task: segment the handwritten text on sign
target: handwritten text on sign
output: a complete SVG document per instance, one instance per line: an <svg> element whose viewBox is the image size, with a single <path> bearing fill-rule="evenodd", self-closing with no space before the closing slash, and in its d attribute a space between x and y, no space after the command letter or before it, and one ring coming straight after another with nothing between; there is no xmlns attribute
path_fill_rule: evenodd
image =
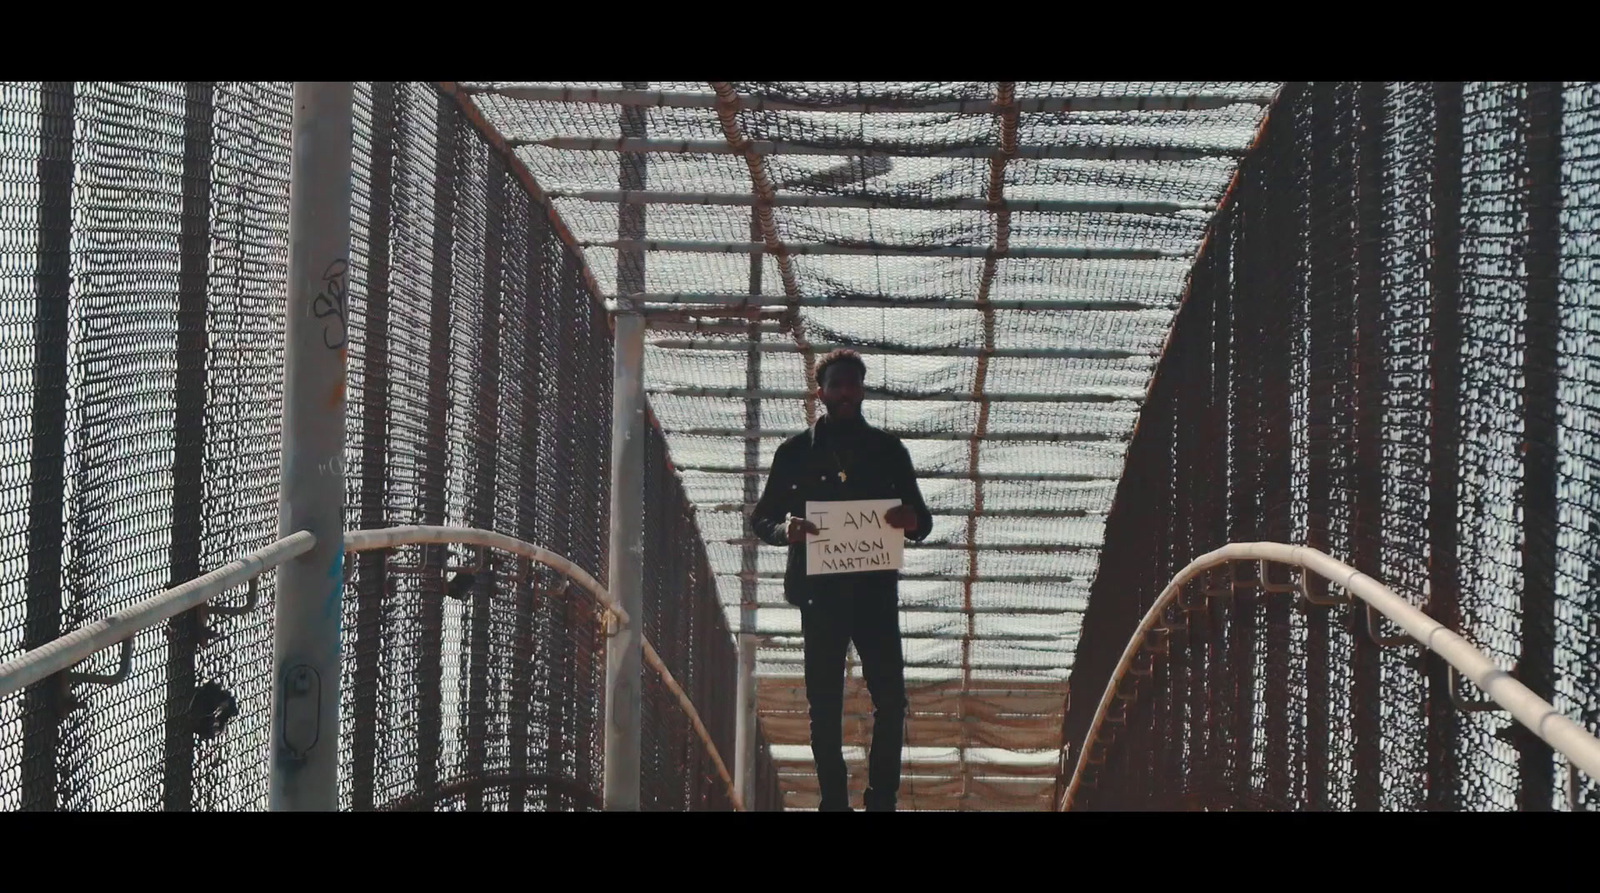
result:
<svg viewBox="0 0 1600 893"><path fill-rule="evenodd" d="M890 508L900 505L900 500L873 500L806 502L806 517L820 529L817 534L807 534L806 556L808 576L831 574L900 570L903 565L905 533L887 524L885 516Z"/></svg>

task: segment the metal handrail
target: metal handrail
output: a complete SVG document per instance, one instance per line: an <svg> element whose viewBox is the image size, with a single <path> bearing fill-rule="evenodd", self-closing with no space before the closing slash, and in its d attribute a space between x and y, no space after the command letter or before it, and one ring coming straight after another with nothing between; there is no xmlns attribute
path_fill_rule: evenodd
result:
<svg viewBox="0 0 1600 893"><path fill-rule="evenodd" d="M627 623L627 615L606 588L580 567L564 557L534 544L492 531L466 527L413 525L346 532L344 545L346 553L350 553L408 545L475 545L525 557L552 568L576 582L621 623ZM744 805L731 775L697 710L646 637L641 635L643 661L657 672L668 689L675 697L710 756L735 809L743 812Z"/></svg>
<svg viewBox="0 0 1600 893"><path fill-rule="evenodd" d="M1128 644L1107 685L1076 760L1071 781L1058 804L1059 810L1069 810L1088 770L1102 725L1149 633L1160 624L1163 612L1179 595L1186 583L1208 569L1237 561L1265 561L1294 566L1340 585L1350 596L1364 602L1370 614L1373 608L1405 631L1408 636L1441 656L1457 674L1471 680L1495 703L1591 777L1600 777L1600 740L1509 675L1481 651L1382 584L1338 560L1309 547L1259 542L1231 544L1196 558L1173 578L1145 615Z"/></svg>
<svg viewBox="0 0 1600 893"><path fill-rule="evenodd" d="M641 642L644 661L658 673L666 687L676 698L708 752L722 781L727 789L727 793L736 811L744 811L744 805L733 779L701 718L690 699L672 675L647 638L641 635Z"/></svg>
<svg viewBox="0 0 1600 893"><path fill-rule="evenodd" d="M316 538L310 532L300 531L197 578L161 592L109 617L91 623L0 665L0 697L4 697L68 669L104 649L123 643L122 667L127 668L131 661L131 637L211 600L236 587L247 584L266 571L308 552L315 546ZM125 669L112 677L87 677L85 681L115 682L126 675Z"/></svg>
<svg viewBox="0 0 1600 893"><path fill-rule="evenodd" d="M411 525L393 527L345 531L344 548L346 553L383 549L406 545L472 545L494 549L528 558L552 568L577 583L623 624L629 621L628 615L604 587L582 568L563 556L526 541L484 529L450 526Z"/></svg>
<svg viewBox="0 0 1600 893"><path fill-rule="evenodd" d="M122 643L121 672L108 677L86 676L85 681L114 682L126 676L131 660L131 639L139 633L209 601L238 586L251 583L264 572L314 549L316 537L302 530L202 576L162 592L123 611L75 630L0 666L0 697L6 696L73 667L99 651ZM410 545L475 545L525 557L548 566L574 581L620 622L627 623L628 615L605 588L582 568L560 555L533 544L491 531L473 528L419 525L345 532L344 552L351 553ZM732 778L698 711L648 640L641 636L644 661L658 673L669 691L674 695L708 752L736 810L745 809Z"/></svg>

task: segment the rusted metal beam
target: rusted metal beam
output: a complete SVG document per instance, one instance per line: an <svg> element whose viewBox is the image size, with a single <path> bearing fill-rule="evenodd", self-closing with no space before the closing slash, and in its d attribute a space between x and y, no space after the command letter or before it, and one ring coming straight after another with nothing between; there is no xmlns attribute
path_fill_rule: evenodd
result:
<svg viewBox="0 0 1600 893"><path fill-rule="evenodd" d="M610 105L651 108L722 109L724 88L731 93L731 84L713 82L715 93L526 85L475 84L464 88L475 94L491 94L522 101ZM1188 111L1226 108L1242 104L1265 105L1271 102L1277 91L1236 95L1207 93L1161 94L1137 94L1067 97L1038 97L1018 99L1010 106L1018 113L1060 113L1102 111ZM755 112L809 112L867 114L880 113L998 115L1006 109L997 99L967 100L876 99L872 101L803 101L743 96L740 105Z"/></svg>

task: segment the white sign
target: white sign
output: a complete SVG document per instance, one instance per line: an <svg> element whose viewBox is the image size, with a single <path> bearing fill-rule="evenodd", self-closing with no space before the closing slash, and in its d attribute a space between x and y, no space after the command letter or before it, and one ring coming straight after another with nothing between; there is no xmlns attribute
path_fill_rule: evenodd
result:
<svg viewBox="0 0 1600 893"><path fill-rule="evenodd" d="M806 518L820 529L816 534L807 533L806 546L807 576L831 574L899 570L903 565L905 532L889 525L885 519L888 510L902 503L898 499L806 502Z"/></svg>

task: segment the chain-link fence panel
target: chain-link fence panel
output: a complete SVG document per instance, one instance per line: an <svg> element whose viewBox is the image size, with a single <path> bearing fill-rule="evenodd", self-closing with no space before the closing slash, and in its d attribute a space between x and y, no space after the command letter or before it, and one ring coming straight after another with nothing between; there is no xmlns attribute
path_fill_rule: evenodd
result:
<svg viewBox="0 0 1600 893"><path fill-rule="evenodd" d="M1568 716L1592 729L1600 726L1597 494L1596 362L1600 362L1600 276L1594 260L1597 92L1593 84L1314 84L1287 85L1209 230L1128 454L1078 646L1064 736L1073 765L1128 636L1164 586L1188 561L1229 541L1305 542L1378 579L1469 640ZM1089 760L1095 766L1077 802L1089 808L1480 810L1594 808L1600 787L1502 712L1461 712L1451 702L1446 664L1381 624L1369 631L1365 610L1321 607L1260 585L1255 567L1237 566L1195 582L1166 616L1145 674L1127 683ZM1329 583L1309 580L1312 597L1328 597Z"/></svg>
<svg viewBox="0 0 1600 893"><path fill-rule="evenodd" d="M64 82L0 84L0 604L0 660L6 660L276 540L292 104L290 84ZM487 528L548 547L605 581L609 526L611 332L576 250L554 224L547 198L470 105L430 83L357 84L347 394L346 506L350 529L426 524ZM594 810L602 800L605 625L589 596L543 565L475 549L428 546L358 553L346 564L339 797L343 809ZM134 637L130 674L109 686L63 674L0 700L0 808L12 810L253 810L267 806L274 591L269 571L252 612L196 609ZM731 760L735 651L693 518L663 449L652 450L651 614L673 618L654 641ZM654 697L646 790L666 808L724 808L727 793L676 701ZM108 673L116 654L105 652L76 671Z"/></svg>

